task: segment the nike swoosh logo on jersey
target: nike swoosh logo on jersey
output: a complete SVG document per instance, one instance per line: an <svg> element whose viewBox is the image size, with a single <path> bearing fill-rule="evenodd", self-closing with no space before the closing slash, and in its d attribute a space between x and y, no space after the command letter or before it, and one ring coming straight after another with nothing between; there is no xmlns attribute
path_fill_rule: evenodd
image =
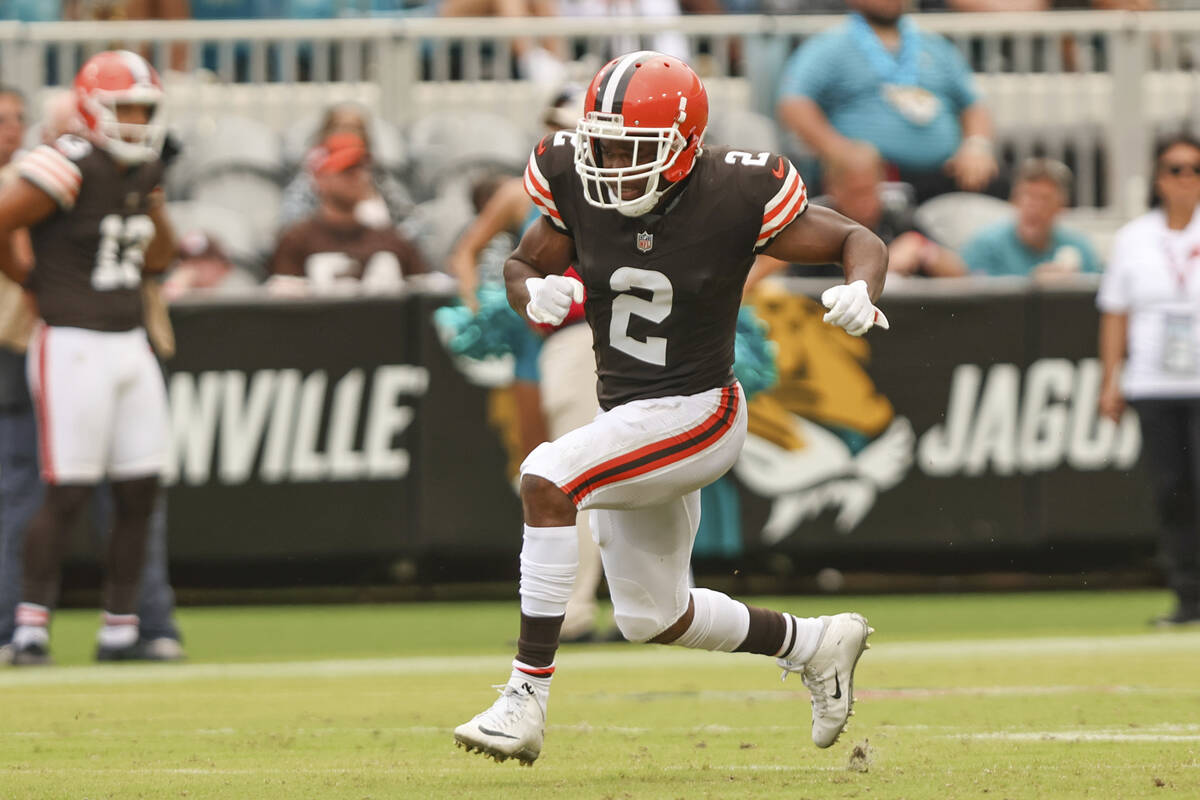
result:
<svg viewBox="0 0 1200 800"><path fill-rule="evenodd" d="M507 734L502 732L496 731L480 726L479 731L486 735L512 739L517 739L517 736Z"/></svg>
<svg viewBox="0 0 1200 800"><path fill-rule="evenodd" d="M536 151L539 156L545 153L546 149L545 141L545 137L539 141Z"/></svg>
<svg viewBox="0 0 1200 800"><path fill-rule="evenodd" d="M837 671L835 668L835 692L832 696L833 699L840 699L842 695L840 684L840 679Z"/></svg>
<svg viewBox="0 0 1200 800"><path fill-rule="evenodd" d="M777 168L772 170L771 174L778 179L782 179L786 173L784 159L780 156Z"/></svg>

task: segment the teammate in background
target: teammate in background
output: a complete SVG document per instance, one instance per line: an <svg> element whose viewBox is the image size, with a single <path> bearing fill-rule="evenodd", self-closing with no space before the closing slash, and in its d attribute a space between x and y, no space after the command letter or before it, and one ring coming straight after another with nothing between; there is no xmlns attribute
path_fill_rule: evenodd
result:
<svg viewBox="0 0 1200 800"><path fill-rule="evenodd" d="M37 421L26 378L26 348L35 323L31 305L21 287L0 275L0 664L11 663L15 610L20 601L23 569L23 540L28 524L43 502L45 489L38 466ZM139 650L125 655L152 661L178 661L185 656L174 617L174 592L169 583L166 538L166 491L162 491L151 516L139 602ZM64 133L81 134L84 129L74 92L66 88L44 97L39 133L42 143L51 145ZM107 538L113 504L110 487L103 485L93 498L91 509L93 540L100 546ZM165 316L159 322L164 340L155 339L153 326L147 325L157 352L163 354L172 334ZM18 252L23 264L32 264L33 257L27 230L20 231ZM20 179L14 167L0 171L0 183ZM0 90L0 125L3 119L4 92Z"/></svg>
<svg viewBox="0 0 1200 800"><path fill-rule="evenodd" d="M594 335L601 414L592 422L538 448L522 464L521 492L525 523L521 562L521 627L511 677L493 706L455 729L456 742L470 750L532 764L541 751L549 689L563 616L577 566L576 513L590 509L619 629L628 640L775 656L785 675L797 672L812 694L812 738L820 748L832 745L845 727L853 703L853 672L871 629L858 613L808 619L744 604L715 591L688 587L690 553L698 525L699 490L728 471L746 437L745 398L732 373L735 327L743 282L757 252L789 262L843 263L847 283L825 291L826 320L858 336L887 321L873 304L884 284L888 250L870 231L828 209L808 207L804 183L786 157L701 146L708 117L708 94L692 69L673 57L642 50L612 60L593 77L576 133L546 136L529 159L525 184L543 216L526 234L504 267L510 302L534 323L557 324L586 287L586 316ZM574 263L583 283L561 274Z"/></svg>
<svg viewBox="0 0 1200 800"><path fill-rule="evenodd" d="M48 617L58 595L62 558L70 533L96 487L106 477L112 484L114 520L105 561L103 626L98 635L97 658L119 660L138 650L137 602L148 527L166 457L167 419L165 386L142 325L142 276L166 268L174 252L174 238L163 207L161 150L165 128L157 119L163 93L157 74L143 58L129 51L107 51L90 58L75 77L74 88L87 136L66 136L31 151L15 164L20 178L0 188L0 270L32 291L40 320L29 347L29 380L36 407L45 498L26 532L22 600L17 609L13 644L15 665L45 663L49 657ZM34 268L27 273L13 255L13 234L28 227L34 252Z"/></svg>

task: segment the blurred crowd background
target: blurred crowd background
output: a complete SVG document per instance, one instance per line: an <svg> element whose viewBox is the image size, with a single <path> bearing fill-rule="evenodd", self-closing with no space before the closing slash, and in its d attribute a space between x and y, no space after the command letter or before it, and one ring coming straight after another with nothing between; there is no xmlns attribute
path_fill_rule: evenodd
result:
<svg viewBox="0 0 1200 800"><path fill-rule="evenodd" d="M51 119L65 79L88 52L119 44L148 55L164 75L172 137L168 197L185 245L165 287L170 301L192 294L389 292L413 278L445 289L455 280L469 301L480 273L494 274L525 220L519 213L490 228L491 239L461 247L461 236L507 176L519 174L531 143L542 133L543 110L571 94L612 53L647 46L686 57L709 82L714 110L708 141L786 153L797 162L816 201L837 208L878 232L891 246L893 276L1020 275L1042 280L1100 270L1115 228L1142 209L1153 141L1190 125L1200 96L1193 73L1199 38L1186 29L1200 0L650 0L448 0L424 4L389 0L131 0L39 2L0 1L0 18L28 23L105 20L105 26L15 26L0 43L7 113L4 158L71 126ZM936 78L930 90L877 92L914 63L860 56L871 37L931 62ZM341 214L360 223L341 260L308 256L329 251L320 223ZM1132 46L1125 31L1132 18L1145 29ZM183 20L237 21L204 28ZM831 270L790 268L793 274L827 274ZM511 17L486 23L453 17ZM135 26L140 19L165 21L149 29Z"/></svg>

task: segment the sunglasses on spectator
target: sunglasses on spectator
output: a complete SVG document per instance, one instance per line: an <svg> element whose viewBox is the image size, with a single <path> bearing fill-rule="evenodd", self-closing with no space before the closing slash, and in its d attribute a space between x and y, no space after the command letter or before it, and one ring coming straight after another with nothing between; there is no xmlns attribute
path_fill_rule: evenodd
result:
<svg viewBox="0 0 1200 800"><path fill-rule="evenodd" d="M1194 176L1200 176L1200 163L1196 164L1168 164L1162 166L1161 171L1175 177L1187 174Z"/></svg>

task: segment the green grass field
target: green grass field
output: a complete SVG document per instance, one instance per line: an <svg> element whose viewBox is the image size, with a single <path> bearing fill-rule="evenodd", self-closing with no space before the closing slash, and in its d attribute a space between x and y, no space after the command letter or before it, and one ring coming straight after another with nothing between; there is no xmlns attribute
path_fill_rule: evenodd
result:
<svg viewBox="0 0 1200 800"><path fill-rule="evenodd" d="M0 798L27 800L126 798L342 799L439 798L772 798L1200 798L1200 631L1153 632L1145 621L1170 605L1163 592L1071 593L1058 594L759 598L756 602L807 614L859 609L878 630L856 676L857 713L847 734L829 751L810 743L807 695L796 676L781 684L775 666L763 657L705 653L639 645L575 646L560 653L544 754L530 770L466 754L453 746L451 729L493 701L491 685L506 680L516 626L514 604L466 604L182 609L190 661L184 665L90 665L96 614L64 611L56 617L53 634L57 668L0 671Z"/></svg>

